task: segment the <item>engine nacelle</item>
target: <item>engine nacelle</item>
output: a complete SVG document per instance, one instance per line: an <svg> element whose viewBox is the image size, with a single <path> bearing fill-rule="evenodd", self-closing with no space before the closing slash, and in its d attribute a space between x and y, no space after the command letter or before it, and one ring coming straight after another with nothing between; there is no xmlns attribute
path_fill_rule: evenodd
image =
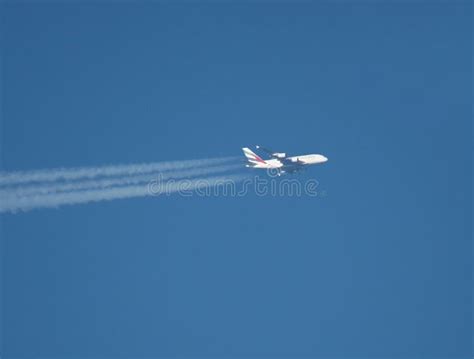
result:
<svg viewBox="0 0 474 359"><path fill-rule="evenodd" d="M273 153L273 155L274 157L282 159L286 157L286 153Z"/></svg>

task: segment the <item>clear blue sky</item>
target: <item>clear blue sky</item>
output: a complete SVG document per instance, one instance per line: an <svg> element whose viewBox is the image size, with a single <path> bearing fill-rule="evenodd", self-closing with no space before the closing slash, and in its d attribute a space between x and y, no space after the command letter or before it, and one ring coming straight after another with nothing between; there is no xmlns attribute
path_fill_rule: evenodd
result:
<svg viewBox="0 0 474 359"><path fill-rule="evenodd" d="M253 357L471 357L472 315L472 4L468 1L423 2L269 3L259 1L242 4L148 2L16 4L2 2L2 166L4 171L239 155L241 146L258 143L292 153L316 152L329 156L329 163L309 171L303 178L316 177L327 194L324 198L302 197L185 198L133 199L2 216L1 240L3 357Z"/></svg>

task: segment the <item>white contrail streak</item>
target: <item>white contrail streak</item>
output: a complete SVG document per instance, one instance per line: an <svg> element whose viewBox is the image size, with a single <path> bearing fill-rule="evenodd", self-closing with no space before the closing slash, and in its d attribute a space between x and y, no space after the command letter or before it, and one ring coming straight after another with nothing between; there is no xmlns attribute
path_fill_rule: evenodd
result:
<svg viewBox="0 0 474 359"><path fill-rule="evenodd" d="M243 167L238 165L217 166L175 171L156 172L148 174L122 177L90 179L75 181L54 183L21 185L17 187L11 187L4 189L0 189L0 201L10 197L16 198L41 194L46 194L58 192L74 191L90 189L106 188L108 187L129 185L152 181L160 181L207 175L214 173L223 173Z"/></svg>
<svg viewBox="0 0 474 359"><path fill-rule="evenodd" d="M89 179L104 176L121 176L139 174L144 174L152 172L161 171L176 170L222 164L236 159L238 157L224 157L220 158L202 159L149 163L122 165L116 165L96 167L73 168L69 169L65 168L61 168L46 170L28 171L8 172L0 173L0 185L19 184L32 182L66 180Z"/></svg>
<svg viewBox="0 0 474 359"><path fill-rule="evenodd" d="M152 190L148 184L130 186L116 187L70 192L62 192L50 194L45 194L16 198L13 197L4 199L0 202L0 212L9 212L26 211L38 208L53 208L65 205L70 205L136 197L155 196L158 192L162 193L185 192L189 195L189 191L232 184L243 180L249 176L236 175L234 176L225 176L176 181L171 183L166 183Z"/></svg>

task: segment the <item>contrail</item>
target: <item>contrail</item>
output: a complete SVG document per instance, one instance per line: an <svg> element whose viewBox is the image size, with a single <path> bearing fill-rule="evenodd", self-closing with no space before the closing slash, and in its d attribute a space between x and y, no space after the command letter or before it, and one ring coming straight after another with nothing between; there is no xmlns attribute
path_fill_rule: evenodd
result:
<svg viewBox="0 0 474 359"><path fill-rule="evenodd" d="M38 208L53 208L65 205L69 205L112 200L137 197L154 196L159 193L188 192L194 190L227 185L241 181L249 177L244 175L236 175L232 176L222 176L202 178L197 178L189 180L181 180L174 182L162 184L152 190L148 184L136 185L79 191L43 194L18 198L14 197L2 199L0 203L0 212L9 212L26 211Z"/></svg>
<svg viewBox="0 0 474 359"><path fill-rule="evenodd" d="M239 157L223 157L219 158L201 159L164 162L147 163L123 165L117 165L94 167L70 168L72 169L61 168L46 170L9 172L5 173L0 173L0 185L17 184L35 182L45 182L63 180L89 179L104 176L113 176L143 174L160 171L176 170L222 164L236 159Z"/></svg>
<svg viewBox="0 0 474 359"><path fill-rule="evenodd" d="M241 168L242 166L238 164L236 165L224 165L200 168L194 168L186 170L157 172L141 175L127 176L123 177L90 179L81 180L77 181L41 184L43 183L26 184L20 185L16 187L9 187L0 190L0 200L4 200L10 197L18 198L28 196L61 192L103 188L136 184L156 180L160 181L172 179L176 179L206 175L214 173L222 173Z"/></svg>

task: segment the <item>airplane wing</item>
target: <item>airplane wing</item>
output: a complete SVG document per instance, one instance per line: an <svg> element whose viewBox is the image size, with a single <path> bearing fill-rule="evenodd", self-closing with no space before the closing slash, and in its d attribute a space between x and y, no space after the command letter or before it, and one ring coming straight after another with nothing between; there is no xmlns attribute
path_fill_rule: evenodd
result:
<svg viewBox="0 0 474 359"><path fill-rule="evenodd" d="M272 158L279 159L277 160L282 160L286 158L286 153L276 152L273 151L267 148L257 145L256 144L256 148L261 150L266 153Z"/></svg>
<svg viewBox="0 0 474 359"><path fill-rule="evenodd" d="M259 149L271 156L273 156L274 153L275 152L267 148L263 147L259 145L254 146L258 149Z"/></svg>

